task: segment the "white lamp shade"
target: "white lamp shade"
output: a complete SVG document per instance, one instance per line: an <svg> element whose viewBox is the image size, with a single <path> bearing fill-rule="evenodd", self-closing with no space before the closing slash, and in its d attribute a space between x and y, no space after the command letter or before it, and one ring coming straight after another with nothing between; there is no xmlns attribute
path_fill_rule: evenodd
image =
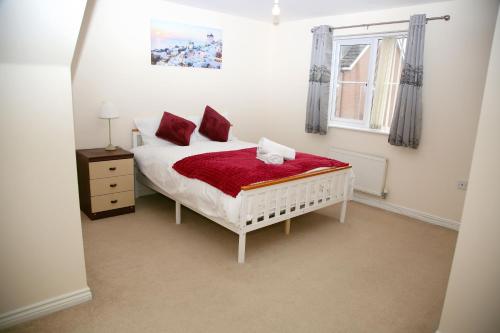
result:
<svg viewBox="0 0 500 333"><path fill-rule="evenodd" d="M107 102L103 102L101 106L100 111L99 118L108 119L118 118L119 116L118 112L116 108L113 103Z"/></svg>

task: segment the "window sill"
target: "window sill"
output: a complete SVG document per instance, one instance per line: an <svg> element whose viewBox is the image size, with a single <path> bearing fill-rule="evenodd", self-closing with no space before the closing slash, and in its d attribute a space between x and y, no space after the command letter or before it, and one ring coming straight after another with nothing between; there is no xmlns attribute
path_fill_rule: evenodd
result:
<svg viewBox="0 0 500 333"><path fill-rule="evenodd" d="M341 124L329 123L328 127L331 127L345 129L351 130L364 132L388 136L389 134L389 132L388 131L376 129L364 128L352 126Z"/></svg>

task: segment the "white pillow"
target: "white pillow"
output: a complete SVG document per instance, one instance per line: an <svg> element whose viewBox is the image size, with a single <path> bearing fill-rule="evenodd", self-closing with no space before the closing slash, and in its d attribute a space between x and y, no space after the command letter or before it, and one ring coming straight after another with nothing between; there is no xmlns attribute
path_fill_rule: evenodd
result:
<svg viewBox="0 0 500 333"><path fill-rule="evenodd" d="M141 134L143 145L159 146L163 146L176 145L169 141L156 137L156 131L158 130L162 117L163 116L155 116L157 117L134 118L134 122L137 128ZM190 139L190 143L194 142L205 141L212 141L206 137L199 133L199 128L201 123L202 117L200 116L188 116L184 118L194 123L196 127L192 134ZM228 137L228 141L233 141L237 139L232 133L233 129L231 126ZM222 114L226 118L227 120L227 114Z"/></svg>
<svg viewBox="0 0 500 333"><path fill-rule="evenodd" d="M160 146L176 145L168 141L158 138L155 134L160 124L161 117L148 117L146 118L135 118L134 122L138 130L140 131L143 145Z"/></svg>
<svg viewBox="0 0 500 333"><path fill-rule="evenodd" d="M231 126L231 127L228 134L228 141L233 141L237 140L237 138L233 133L233 126Z"/></svg>
<svg viewBox="0 0 500 333"><path fill-rule="evenodd" d="M198 131L201 123L202 117L197 117L199 118L199 122L195 122L195 123L197 126L196 130L195 131L197 135L197 137L196 141L211 141L211 140L203 135ZM228 142L231 141L237 140L237 139L233 134L233 126L231 126L228 135ZM222 116L228 120L230 120L229 119L226 113L221 113ZM190 120L194 122L194 121L190 119Z"/></svg>
<svg viewBox="0 0 500 333"><path fill-rule="evenodd" d="M207 141L211 141L211 140L200 133L199 134L199 129L201 124L202 118L202 116L187 116L185 118L193 122L196 126L195 130L194 130L190 139L190 143L192 142ZM231 125L231 127L228 134L228 141L233 141L238 139L233 135L233 128ZM226 115L227 114L221 114L227 119L228 119Z"/></svg>
<svg viewBox="0 0 500 333"><path fill-rule="evenodd" d="M134 122L137 128L140 131L142 139L144 145L159 146L163 146L176 145L168 140L166 140L156 137L156 132L160 124L162 117L158 117L135 118ZM209 141L209 139L205 137L198 132L199 126L201 122L201 116L188 116L184 119L186 119L194 123L196 127L192 134L190 139L190 143L198 141Z"/></svg>
<svg viewBox="0 0 500 333"><path fill-rule="evenodd" d="M199 130L202 118L201 116L189 116L185 118L193 122L196 126L196 127L192 134L190 139L190 143L193 142L205 141L209 141L209 139L205 137L201 134L200 135Z"/></svg>
<svg viewBox="0 0 500 333"><path fill-rule="evenodd" d="M233 135L233 125L231 125L228 135L228 141L233 141L238 139ZM221 113L223 117L230 121L227 113Z"/></svg>

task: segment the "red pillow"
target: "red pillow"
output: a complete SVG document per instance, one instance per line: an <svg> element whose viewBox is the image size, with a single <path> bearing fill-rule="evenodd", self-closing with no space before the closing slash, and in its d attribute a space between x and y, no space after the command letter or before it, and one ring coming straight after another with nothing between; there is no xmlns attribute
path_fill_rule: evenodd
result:
<svg viewBox="0 0 500 333"><path fill-rule="evenodd" d="M228 137L231 125L229 121L212 108L207 105L204 113L202 121L200 125L199 132L213 141L226 142L228 141Z"/></svg>
<svg viewBox="0 0 500 333"><path fill-rule="evenodd" d="M190 142L191 135L196 127L194 123L188 120L170 113L168 112L164 112L158 129L156 132L156 136L163 139L171 142L181 146L188 146Z"/></svg>

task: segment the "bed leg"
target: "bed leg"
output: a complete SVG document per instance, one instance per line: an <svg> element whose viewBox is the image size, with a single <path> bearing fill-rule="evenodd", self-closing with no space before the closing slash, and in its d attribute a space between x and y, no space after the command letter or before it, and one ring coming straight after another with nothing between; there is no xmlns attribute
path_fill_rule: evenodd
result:
<svg viewBox="0 0 500 333"><path fill-rule="evenodd" d="M348 202L347 196L342 203L340 215L340 222L343 223L345 222L346 213L347 205L347 200Z"/></svg>
<svg viewBox="0 0 500 333"><path fill-rule="evenodd" d="M238 257L238 263L244 263L245 259L245 253L246 237L246 233L242 233L240 234L239 235Z"/></svg>
<svg viewBox="0 0 500 333"><path fill-rule="evenodd" d="M181 206L180 202L176 201L175 204L175 216L176 224L181 224Z"/></svg>
<svg viewBox="0 0 500 333"><path fill-rule="evenodd" d="M287 219L285 222L285 234L288 235L290 234L291 220L292 219Z"/></svg>

